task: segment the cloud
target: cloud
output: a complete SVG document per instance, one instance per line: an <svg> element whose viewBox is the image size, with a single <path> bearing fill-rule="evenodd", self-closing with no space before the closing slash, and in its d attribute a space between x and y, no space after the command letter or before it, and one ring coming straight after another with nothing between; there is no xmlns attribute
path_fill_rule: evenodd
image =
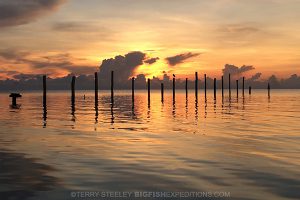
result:
<svg viewBox="0 0 300 200"><path fill-rule="evenodd" d="M136 68L144 63L144 61L146 58L146 54L142 52L138 51L134 51L127 54L123 56L121 55L115 56L115 58L106 59L102 61L102 63L100 66L99 78L103 80L104 84L108 82L109 82L110 78L111 71L114 71L115 75L116 79L115 77L116 82L121 84L128 80L128 79L133 73Z"/></svg>
<svg viewBox="0 0 300 200"><path fill-rule="evenodd" d="M226 25L221 28L220 27L220 31L231 34L251 34L260 31L260 29L258 27L253 24L229 24L227 25Z"/></svg>
<svg viewBox="0 0 300 200"><path fill-rule="evenodd" d="M65 2L67 1L65 0L1 0L0 3L0 28L3 27L15 26L29 23L49 13L54 11Z"/></svg>
<svg viewBox="0 0 300 200"><path fill-rule="evenodd" d="M249 80L250 81L254 81L260 78L262 74L263 73L256 73L256 74L252 76Z"/></svg>
<svg viewBox="0 0 300 200"><path fill-rule="evenodd" d="M15 79L20 80L24 80L35 79L40 76L42 76L42 74L27 74L19 73L21 74L16 74L12 77Z"/></svg>
<svg viewBox="0 0 300 200"><path fill-rule="evenodd" d="M240 67L234 65L226 64L222 70L223 72L223 74L226 78L229 74L234 75L240 75L240 74L256 69L252 66L248 65L244 65Z"/></svg>
<svg viewBox="0 0 300 200"><path fill-rule="evenodd" d="M25 65L29 67L34 71L39 72L43 71L44 73L51 74L58 74L58 71L62 71L62 69L65 73L82 74L91 74L97 70L97 68L93 66L86 64L75 64L76 62L80 63L81 59L75 58L70 55L71 54L66 53L56 54L47 56L43 56L35 57L32 53L9 49L7 50L0 50L0 59L6 63L21 64Z"/></svg>
<svg viewBox="0 0 300 200"><path fill-rule="evenodd" d="M13 62L15 64L22 63L24 62L24 58L30 55L30 53L28 52L23 51L19 51L12 49L3 49L1 50L0 51L0 60L9 61Z"/></svg>
<svg viewBox="0 0 300 200"><path fill-rule="evenodd" d="M195 53L187 52L189 53L185 53L169 57L166 58L166 60L170 66L174 66L178 64L182 63L186 60L190 58L195 57L200 55L199 53Z"/></svg>
<svg viewBox="0 0 300 200"><path fill-rule="evenodd" d="M159 60L159 57L155 57L157 58L150 58L144 61L144 63L150 64L150 65L154 63L158 60Z"/></svg>
<svg viewBox="0 0 300 200"><path fill-rule="evenodd" d="M82 31L87 31L85 30L90 29L90 25L87 24L87 22L60 22L53 24L52 29L56 31L70 32L77 31L75 32Z"/></svg>

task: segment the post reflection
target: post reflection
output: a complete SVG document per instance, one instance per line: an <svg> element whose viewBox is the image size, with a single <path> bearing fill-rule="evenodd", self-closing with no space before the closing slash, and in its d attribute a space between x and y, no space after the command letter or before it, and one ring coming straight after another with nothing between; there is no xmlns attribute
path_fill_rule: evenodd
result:
<svg viewBox="0 0 300 200"><path fill-rule="evenodd" d="M99 123L98 122L99 111L98 107L98 103L99 102L95 103L95 124Z"/></svg>
<svg viewBox="0 0 300 200"><path fill-rule="evenodd" d="M195 117L196 125L198 122L198 113L199 115L198 110L198 98L199 97L195 96L196 97L195 100Z"/></svg>
<svg viewBox="0 0 300 200"><path fill-rule="evenodd" d="M43 107L43 128L46 128L47 124L47 107L45 104Z"/></svg>
<svg viewBox="0 0 300 200"><path fill-rule="evenodd" d="M148 99L147 113L147 122L149 122L151 117L151 109L149 100Z"/></svg>
<svg viewBox="0 0 300 200"><path fill-rule="evenodd" d="M216 115L216 102L217 102L215 98L214 100L214 112Z"/></svg>
<svg viewBox="0 0 300 200"><path fill-rule="evenodd" d="M110 104L110 109L111 119L111 123L110 121L111 125L114 125L115 120L114 113L114 105L113 100Z"/></svg>
<svg viewBox="0 0 300 200"><path fill-rule="evenodd" d="M204 118L207 118L207 101L205 101L204 112Z"/></svg>
<svg viewBox="0 0 300 200"><path fill-rule="evenodd" d="M188 99L186 95L185 108L186 120L188 117Z"/></svg>
<svg viewBox="0 0 300 200"><path fill-rule="evenodd" d="M173 98L172 105L172 115L174 119L176 116L176 105L175 98Z"/></svg>
<svg viewBox="0 0 300 200"><path fill-rule="evenodd" d="M72 115L71 121L75 122L76 121L75 110L76 112L75 104L72 100L71 109L71 117Z"/></svg>

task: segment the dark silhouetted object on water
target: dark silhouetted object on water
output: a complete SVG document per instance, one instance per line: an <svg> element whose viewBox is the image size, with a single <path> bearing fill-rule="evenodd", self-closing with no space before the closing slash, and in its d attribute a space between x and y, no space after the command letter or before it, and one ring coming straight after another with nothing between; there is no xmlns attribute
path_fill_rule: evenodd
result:
<svg viewBox="0 0 300 200"><path fill-rule="evenodd" d="M134 91L135 87L134 89L134 83L135 79L136 78L132 77L132 105L134 105Z"/></svg>
<svg viewBox="0 0 300 200"><path fill-rule="evenodd" d="M249 87L249 95L251 95L251 89L252 89L250 85Z"/></svg>
<svg viewBox="0 0 300 200"><path fill-rule="evenodd" d="M150 80L148 77L147 81L148 95L148 102L150 105Z"/></svg>
<svg viewBox="0 0 300 200"><path fill-rule="evenodd" d="M268 97L270 97L270 83L268 83Z"/></svg>
<svg viewBox="0 0 300 200"><path fill-rule="evenodd" d="M12 108L19 108L19 104L18 106L16 100L18 98L20 98L23 96L21 94L17 93L12 93L8 96L12 98Z"/></svg>
<svg viewBox="0 0 300 200"><path fill-rule="evenodd" d="M188 78L186 78L185 84L186 98L188 97Z"/></svg>
<svg viewBox="0 0 300 200"><path fill-rule="evenodd" d="M161 100L163 103L164 99L164 83L161 83Z"/></svg>
<svg viewBox="0 0 300 200"><path fill-rule="evenodd" d="M114 98L114 71L111 71L111 102L113 102Z"/></svg>
<svg viewBox="0 0 300 200"><path fill-rule="evenodd" d="M222 95L222 100L224 97L224 77L222 75L221 81Z"/></svg>
<svg viewBox="0 0 300 200"><path fill-rule="evenodd" d="M47 116L47 86L46 79L46 75L44 75L43 78L43 117L44 123L43 127L46 127L47 123L46 124Z"/></svg>
<svg viewBox="0 0 300 200"><path fill-rule="evenodd" d="M98 74L96 71L94 75L95 75L95 88L94 86L95 92L95 107L99 106L98 105Z"/></svg>
<svg viewBox="0 0 300 200"><path fill-rule="evenodd" d="M175 74L173 74L173 87L172 85L173 93L173 101L175 101Z"/></svg>
<svg viewBox="0 0 300 200"><path fill-rule="evenodd" d="M73 107L75 104L75 83L76 77L74 76L72 77L71 88L71 101Z"/></svg>
<svg viewBox="0 0 300 200"><path fill-rule="evenodd" d="M228 85L229 83L228 87L229 93L229 98L231 98L231 75L229 74Z"/></svg>
<svg viewBox="0 0 300 200"><path fill-rule="evenodd" d="M237 97L238 99L239 93L239 87L238 80L236 80L236 87Z"/></svg>
<svg viewBox="0 0 300 200"><path fill-rule="evenodd" d="M204 83L205 87L204 85L205 91L205 101L207 98L207 78L205 73L204 76Z"/></svg>
<svg viewBox="0 0 300 200"><path fill-rule="evenodd" d="M44 75L43 78L43 107L45 108L47 104L47 86L46 79L46 75Z"/></svg>
<svg viewBox="0 0 300 200"><path fill-rule="evenodd" d="M243 77L242 82L242 94L244 98L244 91L245 81L245 77Z"/></svg>
<svg viewBox="0 0 300 200"><path fill-rule="evenodd" d="M198 97L198 72L195 72L195 96Z"/></svg>
<svg viewBox="0 0 300 200"><path fill-rule="evenodd" d="M216 78L214 78L214 100L216 100Z"/></svg>

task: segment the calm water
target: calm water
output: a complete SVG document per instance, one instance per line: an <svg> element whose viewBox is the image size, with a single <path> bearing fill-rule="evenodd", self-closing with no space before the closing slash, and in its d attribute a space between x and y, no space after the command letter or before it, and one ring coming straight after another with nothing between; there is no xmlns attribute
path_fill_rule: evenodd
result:
<svg viewBox="0 0 300 200"><path fill-rule="evenodd" d="M223 103L219 97L215 104L210 90L206 104L201 92L196 102L191 90L187 102L184 91L177 91L175 105L168 91L162 104L159 90L151 92L151 103L148 105L146 92L136 92L134 108L132 105L130 92L116 92L113 107L110 102L110 93L100 91L98 111L95 109L93 92L77 92L75 109L71 109L69 92L52 92L48 94L47 115L43 113L41 92L23 93L23 98L17 101L22 105L20 110L9 109L10 100L8 94L0 93L0 177L1 181L0 194L1 199L77 199L71 197L70 191L161 191L230 192L230 197L217 197L209 199L300 199L300 90L273 90L269 100L265 91L254 90L250 98L248 94L238 99L233 89L231 102L226 96ZM86 99L82 98L85 93Z"/></svg>

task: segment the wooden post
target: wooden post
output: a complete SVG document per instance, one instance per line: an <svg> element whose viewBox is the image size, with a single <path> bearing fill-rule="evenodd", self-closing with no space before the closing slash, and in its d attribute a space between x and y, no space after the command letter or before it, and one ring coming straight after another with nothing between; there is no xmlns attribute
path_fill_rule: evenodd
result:
<svg viewBox="0 0 300 200"><path fill-rule="evenodd" d="M244 89L245 83L245 77L243 77L242 88L242 94L244 98L244 91L245 87Z"/></svg>
<svg viewBox="0 0 300 200"><path fill-rule="evenodd" d="M173 101L175 101L175 75L173 73L173 88L172 86L173 90Z"/></svg>
<svg viewBox="0 0 300 200"><path fill-rule="evenodd" d="M150 103L150 81L149 77L147 82L148 90L148 103Z"/></svg>
<svg viewBox="0 0 300 200"><path fill-rule="evenodd" d="M111 100L113 103L114 95L114 71L111 71Z"/></svg>
<svg viewBox="0 0 300 200"><path fill-rule="evenodd" d="M231 98L231 76L229 72L229 80L228 85L229 83L228 87L229 93L229 98Z"/></svg>
<svg viewBox="0 0 300 200"><path fill-rule="evenodd" d="M268 97L270 97L270 83L268 83Z"/></svg>
<svg viewBox="0 0 300 200"><path fill-rule="evenodd" d="M161 83L161 100L163 103L164 99L164 85L165 84Z"/></svg>
<svg viewBox="0 0 300 200"><path fill-rule="evenodd" d="M207 81L206 74L204 74L204 79L205 85L204 83L205 87L204 85L205 89L205 101L207 98Z"/></svg>
<svg viewBox="0 0 300 200"><path fill-rule="evenodd" d="M251 89L252 89L250 85L249 87L249 95L251 95Z"/></svg>
<svg viewBox="0 0 300 200"><path fill-rule="evenodd" d="M76 77L74 76L72 77L71 88L71 98L72 106L76 105L75 104L75 81Z"/></svg>
<svg viewBox="0 0 300 200"><path fill-rule="evenodd" d="M236 79L236 88L237 96L238 98L239 90L238 79L237 81Z"/></svg>
<svg viewBox="0 0 300 200"><path fill-rule="evenodd" d="M186 99L188 96L188 78L186 78L185 85L186 95Z"/></svg>
<svg viewBox="0 0 300 200"><path fill-rule="evenodd" d="M224 79L222 75L221 82L222 94L222 98L224 98Z"/></svg>
<svg viewBox="0 0 300 200"><path fill-rule="evenodd" d="M134 104L134 83L135 79L136 78L132 77L132 104Z"/></svg>
<svg viewBox="0 0 300 200"><path fill-rule="evenodd" d="M214 100L216 100L216 78L214 78Z"/></svg>
<svg viewBox="0 0 300 200"><path fill-rule="evenodd" d="M95 81L94 79L95 83L94 82L95 86L94 88L95 90L95 107L99 106L98 105L98 74L99 73L95 72Z"/></svg>
<svg viewBox="0 0 300 200"><path fill-rule="evenodd" d="M195 95L197 98L198 94L198 72L195 72Z"/></svg>
<svg viewBox="0 0 300 200"><path fill-rule="evenodd" d="M47 99L47 90L46 79L46 75L44 75L43 78L43 107L45 108L47 104L47 101L46 103Z"/></svg>

